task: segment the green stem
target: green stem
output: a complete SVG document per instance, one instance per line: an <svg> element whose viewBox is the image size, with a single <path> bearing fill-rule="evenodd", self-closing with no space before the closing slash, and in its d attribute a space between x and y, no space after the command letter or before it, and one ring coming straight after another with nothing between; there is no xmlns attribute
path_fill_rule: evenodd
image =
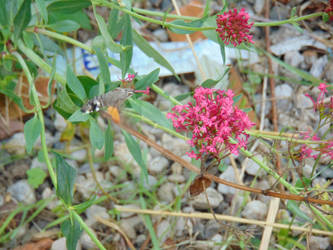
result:
<svg viewBox="0 0 333 250"><path fill-rule="evenodd" d="M188 16L180 16L175 14L171 14L158 11L154 11L138 8L133 7L132 10L140 14L146 15L160 17L165 18L179 19L183 20L194 21L199 19L198 17Z"/></svg>
<svg viewBox="0 0 333 250"><path fill-rule="evenodd" d="M102 244L97 238L95 234L93 232L86 224L82 219L77 213L76 211L72 210L71 212L74 217L78 222L81 226L86 232L97 246L99 249L106 250L106 249Z"/></svg>
<svg viewBox="0 0 333 250"><path fill-rule="evenodd" d="M289 19L279 21L267 22L256 22L252 25L255 26L259 27L270 26L278 26L283 24L287 24L289 23L291 24L308 19L315 17L321 16L325 13L323 12L316 12L318 13L314 13L307 15L299 17L292 17Z"/></svg>
<svg viewBox="0 0 333 250"><path fill-rule="evenodd" d="M69 43L77 47L79 47L86 50L87 51L92 54L94 53L94 50L85 44L78 41L67 36L54 32L45 29L39 28L29 28L25 30L33 33L37 33L45 35L49 37Z"/></svg>
<svg viewBox="0 0 333 250"><path fill-rule="evenodd" d="M180 25L172 24L173 23L158 20L144 16L138 14L124 7L120 7L120 6L112 2L106 2L102 0L93 0L94 4L99 5L106 6L106 7L118 9L118 10L130 15L135 18L152 23L154 23L162 26L168 28L172 28L184 30L193 31L216 30L215 29L217 28L213 27L193 27Z"/></svg>
<svg viewBox="0 0 333 250"><path fill-rule="evenodd" d="M31 91L37 112L37 114L41 124L41 140L42 150L46 163L52 182L55 187L57 187L57 182L55 173L48 155L48 151L46 143L45 128L45 126L43 114L35 86L33 80L32 76L24 60L21 55L17 52L13 52L13 55L17 58L23 69L26 75ZM19 43L22 42L23 41L19 41Z"/></svg>
<svg viewBox="0 0 333 250"><path fill-rule="evenodd" d="M171 102L175 105L182 105L182 103L181 103L173 97L169 95L160 88L154 84L152 84L151 88L158 94L159 94L170 101Z"/></svg>
<svg viewBox="0 0 333 250"><path fill-rule="evenodd" d="M52 67L48 64L41 58L32 50L26 47L22 41L20 39L18 42L18 46L21 51L31 60L39 67L45 71L50 74L52 73ZM66 81L62 76L57 73L55 73L54 77L56 81L57 81L63 85L64 86L66 85Z"/></svg>
<svg viewBox="0 0 333 250"><path fill-rule="evenodd" d="M129 116L140 120L143 121L148 124L156 128L163 130L168 133L181 139L185 140L185 141L189 139L187 137L180 134L173 130L167 128L156 123L155 123L152 121L143 116L137 114L129 111L125 111L124 113Z"/></svg>

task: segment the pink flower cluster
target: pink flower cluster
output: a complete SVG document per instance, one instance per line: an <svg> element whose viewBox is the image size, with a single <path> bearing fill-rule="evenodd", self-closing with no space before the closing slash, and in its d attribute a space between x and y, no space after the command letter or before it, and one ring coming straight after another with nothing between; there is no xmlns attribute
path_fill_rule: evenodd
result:
<svg viewBox="0 0 333 250"><path fill-rule="evenodd" d="M319 155L326 156L333 160L333 140L331 139L326 142L318 144L320 145L316 147L312 147L306 144L301 145L299 152L299 161L309 158L317 159ZM302 139L308 139L314 141L320 141L320 138L315 134L310 136L311 132L312 131L308 131L301 134Z"/></svg>
<svg viewBox="0 0 333 250"><path fill-rule="evenodd" d="M192 138L188 143L192 146L197 148L199 152L197 154L193 151L187 154L192 158L200 159L203 155L208 154L212 155L216 158L219 159L221 152L230 152L237 155L239 147L246 148L246 145L248 137L244 130L249 129L256 124L250 121L246 113L238 108L233 106L233 99L234 93L230 90L225 91L200 87L195 90L194 96L195 104L190 102L184 105L177 105L172 109L173 113L168 113L167 118L172 119L173 125L177 131L186 131L192 133ZM230 136L234 138L239 142L235 145L229 141Z"/></svg>
<svg viewBox="0 0 333 250"><path fill-rule="evenodd" d="M315 101L309 94L304 94L310 98L313 103L314 111L319 111L321 116L321 120L325 120L329 123L333 121L333 97L332 95L329 102L327 105L324 103L325 95L328 92L327 87L329 86L324 83L320 83L318 87L320 93ZM311 147L305 144L301 145L300 152L299 150L300 155L299 160L302 160L307 158L311 158L316 159L321 153L321 155L330 157L333 161L333 138L329 138L325 143L319 143L317 147ZM311 134L310 130L300 135L304 139L310 139L314 141L322 140L316 134L312 135ZM329 111L327 113L326 107Z"/></svg>
<svg viewBox="0 0 333 250"><path fill-rule="evenodd" d="M230 43L234 45L235 47L243 42L247 42L254 43L252 40L252 35L249 35L249 31L253 24L254 23L248 23L249 16L243 7L238 13L237 9L230 10L226 12L221 15L217 15L216 23L218 28L216 30L223 41L227 45Z"/></svg>
<svg viewBox="0 0 333 250"><path fill-rule="evenodd" d="M333 110L333 96L330 97L330 103L327 105L326 106L324 102L325 96L325 92L326 94L328 92L327 87L329 86L324 83L320 83L318 87L318 88L320 91L320 92L316 100L316 101L307 93L304 95L307 96L312 102L314 107L314 111L320 110L318 111L321 113L323 113L326 107L327 108L329 109L329 112L332 116Z"/></svg>

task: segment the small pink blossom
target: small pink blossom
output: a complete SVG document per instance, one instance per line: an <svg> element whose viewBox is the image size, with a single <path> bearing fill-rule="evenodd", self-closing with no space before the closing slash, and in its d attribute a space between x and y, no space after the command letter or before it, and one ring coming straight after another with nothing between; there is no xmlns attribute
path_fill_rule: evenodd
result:
<svg viewBox="0 0 333 250"><path fill-rule="evenodd" d="M216 30L223 41L227 45L230 43L234 45L235 47L243 42L247 42L254 43L252 40L252 35L249 35L249 31L253 24L253 23L248 24L249 16L243 7L239 12L236 8L217 16L216 22L218 27Z"/></svg>
<svg viewBox="0 0 333 250"><path fill-rule="evenodd" d="M150 88L148 87L147 86L146 90L135 90L135 93L142 93L146 95L149 95L150 91Z"/></svg>
<svg viewBox="0 0 333 250"><path fill-rule="evenodd" d="M217 159L222 151L230 152L237 155L239 147L245 148L247 142L248 136L245 132L246 129L249 129L256 124L251 122L245 112L233 106L233 92L229 90L227 91L199 87L195 90L194 97L195 103L190 103L183 105L177 105L172 109L173 113L168 113L167 118L172 119L173 125L177 131L186 131L192 133L192 138L188 143L192 146L196 146L199 152L197 154L193 151L186 154L193 158L199 159L202 155L207 154L213 155ZM240 142L236 144L233 144L228 141L231 136Z"/></svg>

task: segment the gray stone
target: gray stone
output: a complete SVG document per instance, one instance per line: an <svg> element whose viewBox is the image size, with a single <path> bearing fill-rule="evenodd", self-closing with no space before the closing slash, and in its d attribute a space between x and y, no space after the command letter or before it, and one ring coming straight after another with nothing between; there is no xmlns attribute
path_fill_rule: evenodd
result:
<svg viewBox="0 0 333 250"><path fill-rule="evenodd" d="M216 242L216 246L214 243L215 247L214 245L212 249L215 250L220 250L221 248L221 244L223 243L223 239L222 235L218 234L214 235L211 239L211 242L212 240L215 244Z"/></svg>
<svg viewBox="0 0 333 250"><path fill-rule="evenodd" d="M14 154L25 154L25 142L24 133L15 133L6 143L6 149L9 153Z"/></svg>
<svg viewBox="0 0 333 250"><path fill-rule="evenodd" d="M149 165L148 166L148 170L153 174L158 174L162 172L162 171L168 167L169 163L167 159L163 157L159 156L153 158Z"/></svg>
<svg viewBox="0 0 333 250"><path fill-rule="evenodd" d="M13 184L8 188L8 191L11 195L14 198L19 202L20 202L27 204L32 204L36 202L36 200L34 190L28 183L27 180L20 180Z"/></svg>
<svg viewBox="0 0 333 250"><path fill-rule="evenodd" d="M136 238L136 233L135 228L138 224L143 222L141 217L137 216L129 218L126 219L123 219L120 223L121 228L122 228L125 233L129 238L134 239Z"/></svg>
<svg viewBox="0 0 333 250"><path fill-rule="evenodd" d="M310 236L309 244L309 248L312 250L322 250L329 249L330 245L330 241L329 237L325 237L315 236L311 235L313 236Z"/></svg>
<svg viewBox="0 0 333 250"><path fill-rule="evenodd" d="M262 102L262 96L261 94L257 94L254 96L255 102L255 106L256 112L258 116L259 118L261 114L262 105L261 100ZM266 99L264 115L266 116L267 115L271 112L271 102L268 102L267 99Z"/></svg>
<svg viewBox="0 0 333 250"><path fill-rule="evenodd" d="M168 203L172 202L174 198L173 191L173 189L175 185L172 183L168 182L160 186L160 188L158 190L158 196L161 201L164 201Z"/></svg>
<svg viewBox="0 0 333 250"><path fill-rule="evenodd" d="M87 151L85 149L82 149L75 151L71 153L71 155L74 159L75 160L79 162L84 162L86 159L87 155Z"/></svg>
<svg viewBox="0 0 333 250"><path fill-rule="evenodd" d="M261 14L261 13L263 10L265 5L265 1L263 0L255 0L254 9L257 14Z"/></svg>
<svg viewBox="0 0 333 250"><path fill-rule="evenodd" d="M89 235L84 231L83 232L79 240L80 246L81 244L84 249L98 249L97 245L93 242Z"/></svg>
<svg viewBox="0 0 333 250"><path fill-rule="evenodd" d="M264 179L259 181L258 181L255 186L257 188L263 190L267 190L271 188L271 186L268 181L269 180ZM258 200L259 200L267 204L268 204L271 198L271 197L263 195L258 195Z"/></svg>
<svg viewBox="0 0 333 250"><path fill-rule="evenodd" d="M58 113L56 112L55 116L54 125L57 130L61 132L64 131L67 125L67 123L65 119Z"/></svg>
<svg viewBox="0 0 333 250"><path fill-rule="evenodd" d="M206 224L205 233L205 237L206 239L210 239L215 235L217 234L221 226L221 225L214 220L211 221L210 221Z"/></svg>
<svg viewBox="0 0 333 250"><path fill-rule="evenodd" d="M148 175L148 176L147 180L148 179L147 181L145 177L144 180L143 186L147 189L150 190L154 187L153 186L157 184L157 180L156 177L152 176L153 175Z"/></svg>
<svg viewBox="0 0 333 250"><path fill-rule="evenodd" d="M176 233L176 237L177 236L179 237L184 235L185 225L186 227L186 222L184 218L182 217L178 217L176 221L175 229Z"/></svg>
<svg viewBox="0 0 333 250"><path fill-rule="evenodd" d="M158 29L154 31L153 30L153 35L161 42L167 42L168 40L168 35L165 29Z"/></svg>
<svg viewBox="0 0 333 250"><path fill-rule="evenodd" d="M162 146L171 151L175 154L179 156L181 156L190 151L190 145L185 142L184 140L178 138L172 137L169 135L165 133L162 136L162 142L161 140Z"/></svg>
<svg viewBox="0 0 333 250"><path fill-rule="evenodd" d="M90 164L88 163L84 163L83 166L82 164L78 170L78 174L83 174L91 172ZM93 166L96 172L98 170L100 166L98 165L100 164L94 163Z"/></svg>
<svg viewBox="0 0 333 250"><path fill-rule="evenodd" d="M305 177L309 178L311 175L313 168L314 167L306 164L303 168L302 166L302 170L304 177ZM315 171L314 174L316 173Z"/></svg>
<svg viewBox="0 0 333 250"><path fill-rule="evenodd" d="M275 5L270 11L270 18L273 20L283 20L288 19L289 15L289 12L290 8L286 5L281 6L277 5Z"/></svg>
<svg viewBox="0 0 333 250"><path fill-rule="evenodd" d="M328 82L333 82L333 65L332 61L329 61L328 64L327 71L326 69L325 76Z"/></svg>
<svg viewBox="0 0 333 250"><path fill-rule="evenodd" d="M136 190L136 185L132 182L130 181L126 181L122 183L123 185L123 190L122 188L120 195L119 193L120 198L126 200L130 198L131 197L133 197L133 192L137 191Z"/></svg>
<svg viewBox="0 0 333 250"><path fill-rule="evenodd" d="M85 213L87 217L86 224L89 226L93 226L97 221L96 217L99 217L108 220L110 216L109 215L106 208L98 205L91 205L85 212Z"/></svg>
<svg viewBox="0 0 333 250"><path fill-rule="evenodd" d="M126 180L127 179L127 175L126 171L121 168L117 166L111 166L109 169L109 171L117 180L122 181Z"/></svg>
<svg viewBox="0 0 333 250"><path fill-rule="evenodd" d="M249 175L261 177L267 174L266 173L263 169L261 169L259 165L251 159L249 159L247 163L247 165L245 169L246 173L250 174ZM255 156L259 161L264 162L267 164L267 162L261 155L257 155Z"/></svg>
<svg viewBox="0 0 333 250"><path fill-rule="evenodd" d="M275 94L277 101L277 106L278 110L285 111L290 109L292 105L291 98L293 93L293 89L287 84L283 84L275 87Z"/></svg>
<svg viewBox="0 0 333 250"><path fill-rule="evenodd" d="M158 224L157 229L157 236L160 240L161 245L169 236L170 238L171 232L171 227L169 221L166 219L164 220Z"/></svg>
<svg viewBox="0 0 333 250"><path fill-rule="evenodd" d="M292 66L297 67L304 61L304 56L297 51L287 51L285 54L284 61Z"/></svg>
<svg viewBox="0 0 333 250"><path fill-rule="evenodd" d="M177 183L181 183L185 182L185 177L181 175L177 174L173 174L169 176L168 179L170 182Z"/></svg>
<svg viewBox="0 0 333 250"><path fill-rule="evenodd" d="M236 178L234 170L232 166L228 166L228 168L218 177L220 178L230 182L236 182ZM218 191L223 194L230 195L234 195L236 191L237 190L229 186L227 186L223 184L218 184Z"/></svg>
<svg viewBox="0 0 333 250"><path fill-rule="evenodd" d="M262 220L266 217L267 211L267 205L261 201L255 200L253 201L252 201L247 204L242 212L242 216L248 219L251 219Z"/></svg>
<svg viewBox="0 0 333 250"><path fill-rule="evenodd" d="M125 165L130 165L131 167L130 169L135 176L139 176L141 171L141 169L137 163L133 158L130 152L129 151L127 146L125 142L120 142L122 143L115 143L114 152L115 156L118 158L119 162Z"/></svg>
<svg viewBox="0 0 333 250"><path fill-rule="evenodd" d="M328 59L326 55L317 59L315 63L312 66L310 72L311 75L318 78L322 78L323 73L328 61Z"/></svg>
<svg viewBox="0 0 333 250"><path fill-rule="evenodd" d="M0 195L0 208L4 203L4 199L2 195Z"/></svg>
<svg viewBox="0 0 333 250"><path fill-rule="evenodd" d="M86 176L80 175L76 178L76 187L78 192L82 194L85 199L88 199L96 190L96 183L91 173L87 173ZM104 179L102 172L96 171L96 178L100 184L105 190L109 189L112 185L113 184L109 181Z"/></svg>
<svg viewBox="0 0 333 250"><path fill-rule="evenodd" d="M67 249L66 244L66 239L67 238L63 237L58 239L54 241L53 241L52 245L51 250L65 250ZM76 247L76 250L81 250L82 248L79 240L78 243Z"/></svg>
<svg viewBox="0 0 333 250"><path fill-rule="evenodd" d="M331 179L333 179L333 170L331 166L330 168L327 164L327 166L322 166L319 168L320 176L324 178Z"/></svg>
<svg viewBox="0 0 333 250"><path fill-rule="evenodd" d="M48 187L47 187L43 190L42 194L42 198L45 199L51 198L53 195L55 198L55 193ZM48 201L47 208L51 210L57 207L57 206L61 204L61 201L57 199L54 199L49 202Z"/></svg>
<svg viewBox="0 0 333 250"><path fill-rule="evenodd" d="M208 209L211 205L212 208L216 208L223 200L223 196L214 189L210 187L208 187L205 194L204 192L194 197L192 203L194 208L199 209ZM206 193L208 195L209 205L208 203L206 198Z"/></svg>

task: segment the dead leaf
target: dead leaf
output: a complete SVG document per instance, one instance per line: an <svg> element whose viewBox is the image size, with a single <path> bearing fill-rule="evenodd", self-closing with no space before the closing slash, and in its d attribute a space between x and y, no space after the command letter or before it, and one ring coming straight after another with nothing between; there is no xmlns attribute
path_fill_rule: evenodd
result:
<svg viewBox="0 0 333 250"><path fill-rule="evenodd" d="M14 249L15 250L47 250L51 249L51 248L53 241L53 240L49 238L45 238L37 242L33 242L27 243L22 246L19 246Z"/></svg>
<svg viewBox="0 0 333 250"><path fill-rule="evenodd" d="M191 196L196 196L203 192L211 185L212 181L213 180L207 179L209 178L202 176L200 176L196 178L190 186L189 191Z"/></svg>

